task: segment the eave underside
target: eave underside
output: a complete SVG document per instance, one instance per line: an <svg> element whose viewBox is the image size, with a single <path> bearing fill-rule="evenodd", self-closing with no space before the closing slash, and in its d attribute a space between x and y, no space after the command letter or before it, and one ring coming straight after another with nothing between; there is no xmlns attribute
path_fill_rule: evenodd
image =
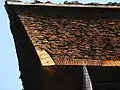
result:
<svg viewBox="0 0 120 90"><path fill-rule="evenodd" d="M11 29L14 39L17 53L19 62L19 66L21 73L21 77L23 84L25 90L49 90L50 88L53 90L82 90L83 88L83 71L82 67L83 65L87 65L88 72L92 82L93 90L107 90L105 89L112 90L120 90L120 77L119 79L120 73L119 60L104 61L104 59L102 62L98 60L90 60L92 61L80 60L70 61L66 60L65 62L61 60L59 61L55 61L53 62L58 63L58 67L57 64L53 66L52 65L48 67L49 66L42 66L41 62L40 61L40 57L32 43L28 35L27 34L25 29L19 18L14 12L14 11L7 7L8 12L11 23ZM96 66L90 65L94 63L94 64ZM97 65L101 65L102 66L97 66ZM110 66L111 67L106 67L106 66ZM61 87L58 89L56 88ZM77 79L77 83L76 81ZM61 81L61 85L60 83Z"/></svg>

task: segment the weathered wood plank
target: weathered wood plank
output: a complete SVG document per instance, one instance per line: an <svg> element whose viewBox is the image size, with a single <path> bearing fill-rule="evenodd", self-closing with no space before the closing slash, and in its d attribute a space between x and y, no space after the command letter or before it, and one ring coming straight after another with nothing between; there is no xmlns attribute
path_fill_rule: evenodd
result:
<svg viewBox="0 0 120 90"><path fill-rule="evenodd" d="M84 65L91 66L120 66L120 60L55 60L53 61L57 64L55 65L76 65L80 66ZM66 62L68 63L65 63Z"/></svg>
<svg viewBox="0 0 120 90"><path fill-rule="evenodd" d="M38 50L37 49L37 53L43 66L48 66L55 65L54 61L53 60L50 56L45 50L40 50L42 51Z"/></svg>
<svg viewBox="0 0 120 90"><path fill-rule="evenodd" d="M120 66L120 60L78 60L80 59L74 60L53 60L50 56L45 50L40 50L42 51L38 50L37 49L37 53L41 62L43 66L47 66L60 65L75 65L80 66L84 65L89 66Z"/></svg>

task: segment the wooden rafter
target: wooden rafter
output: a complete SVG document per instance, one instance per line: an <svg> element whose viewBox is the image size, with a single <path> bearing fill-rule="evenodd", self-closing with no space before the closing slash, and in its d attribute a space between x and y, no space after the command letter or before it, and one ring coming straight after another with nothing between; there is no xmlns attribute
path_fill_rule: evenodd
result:
<svg viewBox="0 0 120 90"><path fill-rule="evenodd" d="M47 66L62 65L75 65L80 66L84 65L89 66L120 66L120 60L77 60L79 59L75 60L53 60L50 56L45 50L40 50L42 51L38 50L37 49L37 53L41 62L43 66Z"/></svg>
<svg viewBox="0 0 120 90"><path fill-rule="evenodd" d="M50 66L55 65L54 61L53 60L50 56L45 50L40 50L42 51L38 50L37 49L37 53L40 59L42 65L45 66Z"/></svg>

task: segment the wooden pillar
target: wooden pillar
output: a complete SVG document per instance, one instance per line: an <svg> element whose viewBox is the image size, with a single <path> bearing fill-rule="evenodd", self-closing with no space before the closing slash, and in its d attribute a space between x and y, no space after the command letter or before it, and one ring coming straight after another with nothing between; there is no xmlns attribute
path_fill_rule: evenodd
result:
<svg viewBox="0 0 120 90"><path fill-rule="evenodd" d="M93 90L92 85L92 84L88 71L86 66L83 66L83 90Z"/></svg>

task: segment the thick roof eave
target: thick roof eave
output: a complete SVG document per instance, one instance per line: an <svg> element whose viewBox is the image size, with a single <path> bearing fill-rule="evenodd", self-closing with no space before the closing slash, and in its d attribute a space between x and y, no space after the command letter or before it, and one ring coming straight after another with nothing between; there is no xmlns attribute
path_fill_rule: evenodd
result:
<svg viewBox="0 0 120 90"><path fill-rule="evenodd" d="M67 8L72 7L86 8L116 8L120 9L120 6L112 6L100 5L94 6L96 5L74 5L60 4L51 3L53 4L46 3L48 4L43 3L39 3L29 2L18 2L6 1L6 4L9 5L15 5L28 6L45 6L58 7L69 7Z"/></svg>

